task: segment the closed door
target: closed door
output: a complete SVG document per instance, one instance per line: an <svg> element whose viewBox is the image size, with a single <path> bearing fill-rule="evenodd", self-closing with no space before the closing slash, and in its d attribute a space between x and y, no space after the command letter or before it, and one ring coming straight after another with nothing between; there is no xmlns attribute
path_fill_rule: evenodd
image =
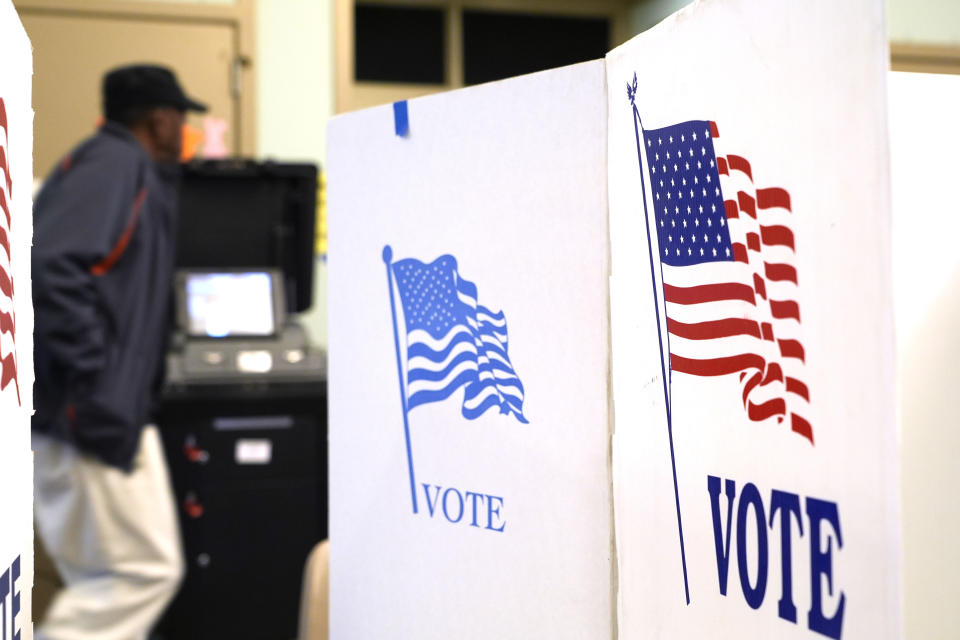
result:
<svg viewBox="0 0 960 640"><path fill-rule="evenodd" d="M235 24L172 15L168 17L65 9L53 10L17 6L34 49L35 175L43 177L74 144L94 131L101 116L101 80L105 71L118 65L141 62L156 62L173 68L187 93L210 106L208 115L228 122L223 140L229 154L239 153L242 147L238 77L238 37ZM202 115L191 114L187 121L192 126L202 130Z"/></svg>

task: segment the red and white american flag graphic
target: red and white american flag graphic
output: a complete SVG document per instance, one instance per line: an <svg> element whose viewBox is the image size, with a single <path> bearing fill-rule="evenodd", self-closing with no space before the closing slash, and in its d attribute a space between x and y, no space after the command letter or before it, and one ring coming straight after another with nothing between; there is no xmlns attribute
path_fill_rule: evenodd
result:
<svg viewBox="0 0 960 640"><path fill-rule="evenodd" d="M813 432L809 420L809 391L804 381L805 354L802 342L792 211L789 193L783 188L755 188L751 165L742 155L720 155L715 146L719 133L715 122L691 121L660 129L643 131L654 204L666 310L671 371L700 376L739 376L742 405L752 421L788 421L792 430L813 442Z"/></svg>
<svg viewBox="0 0 960 640"><path fill-rule="evenodd" d="M4 100L0 98L0 160L0 168L3 172L3 177L0 181L0 243L0 391L5 391L12 381L16 390L18 402L20 402L17 374L16 343L16 327L14 303L14 284L12 262L12 218L11 214L12 196L12 180L9 159L9 132L6 108Z"/></svg>

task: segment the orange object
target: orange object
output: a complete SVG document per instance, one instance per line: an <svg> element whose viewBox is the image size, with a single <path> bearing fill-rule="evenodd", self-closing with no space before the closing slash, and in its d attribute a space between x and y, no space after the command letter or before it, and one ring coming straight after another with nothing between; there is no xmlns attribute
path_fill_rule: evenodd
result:
<svg viewBox="0 0 960 640"><path fill-rule="evenodd" d="M196 155L205 138L204 130L192 127L188 124L184 124L182 130L182 142L181 161L186 162L192 160Z"/></svg>

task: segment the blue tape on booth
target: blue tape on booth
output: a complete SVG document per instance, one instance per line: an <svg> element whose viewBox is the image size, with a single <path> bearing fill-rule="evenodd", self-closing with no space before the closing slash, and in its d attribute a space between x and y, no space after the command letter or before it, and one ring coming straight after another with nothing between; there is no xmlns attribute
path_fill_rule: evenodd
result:
<svg viewBox="0 0 960 640"><path fill-rule="evenodd" d="M393 103L395 127L396 136L405 137L409 134L409 122L407 102L406 100Z"/></svg>

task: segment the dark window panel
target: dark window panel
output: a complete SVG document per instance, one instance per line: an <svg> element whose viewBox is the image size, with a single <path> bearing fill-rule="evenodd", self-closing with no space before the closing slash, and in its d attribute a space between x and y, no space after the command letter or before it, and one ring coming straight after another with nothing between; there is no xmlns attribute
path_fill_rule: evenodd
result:
<svg viewBox="0 0 960 640"><path fill-rule="evenodd" d="M362 81L431 84L445 84L445 18L443 9L406 7L359 3L355 6L355 80Z"/></svg>
<svg viewBox="0 0 960 640"><path fill-rule="evenodd" d="M609 48L610 32L610 21L605 18L469 10L463 12L464 81L468 85L491 81L604 57Z"/></svg>

